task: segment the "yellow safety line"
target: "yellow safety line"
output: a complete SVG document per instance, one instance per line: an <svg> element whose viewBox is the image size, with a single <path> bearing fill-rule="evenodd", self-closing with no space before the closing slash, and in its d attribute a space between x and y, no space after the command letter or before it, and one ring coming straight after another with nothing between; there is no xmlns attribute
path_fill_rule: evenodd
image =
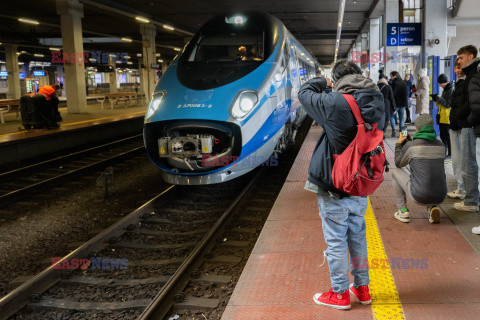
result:
<svg viewBox="0 0 480 320"><path fill-rule="evenodd" d="M370 277L370 283L369 287L372 299L372 310L374 319L405 319L405 315L399 297L388 258L385 251L379 229L371 206L370 199L368 199L368 207L365 216L367 231L367 242L368 256L370 267L369 271ZM372 264L373 260L377 263Z"/></svg>
<svg viewBox="0 0 480 320"><path fill-rule="evenodd" d="M64 127L83 123L96 121L101 120L114 118L119 116L120 115L117 115L113 116L101 118L98 118L71 123L63 124L61 125ZM15 134L19 134L24 133L29 131L27 130L21 130L23 131L19 131L11 133L0 135L0 137ZM142 114L146 113L144 112L146 111L142 111L140 112L130 113L126 115Z"/></svg>

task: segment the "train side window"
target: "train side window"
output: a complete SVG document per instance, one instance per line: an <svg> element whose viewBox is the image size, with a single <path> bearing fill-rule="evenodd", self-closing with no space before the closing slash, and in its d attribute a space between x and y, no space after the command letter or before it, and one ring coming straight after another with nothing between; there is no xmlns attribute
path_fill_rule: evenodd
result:
<svg viewBox="0 0 480 320"><path fill-rule="evenodd" d="M284 55L287 62L290 61L290 55L289 46L288 42L285 42L284 49Z"/></svg>

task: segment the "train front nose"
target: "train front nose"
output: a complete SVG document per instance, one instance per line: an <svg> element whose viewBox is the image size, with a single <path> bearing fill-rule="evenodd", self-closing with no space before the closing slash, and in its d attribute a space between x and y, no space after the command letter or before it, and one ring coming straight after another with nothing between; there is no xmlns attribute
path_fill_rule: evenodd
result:
<svg viewBox="0 0 480 320"><path fill-rule="evenodd" d="M161 168L180 173L199 173L212 171L220 167L229 165L237 159L241 152L241 131L239 126L233 123L209 120L171 120L148 123L145 126L145 142L150 158Z"/></svg>

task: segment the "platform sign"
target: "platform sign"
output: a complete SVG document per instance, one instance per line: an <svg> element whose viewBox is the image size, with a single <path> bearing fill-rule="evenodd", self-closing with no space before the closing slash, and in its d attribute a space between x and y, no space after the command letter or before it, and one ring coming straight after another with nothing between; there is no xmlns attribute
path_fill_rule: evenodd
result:
<svg viewBox="0 0 480 320"><path fill-rule="evenodd" d="M422 23L387 23L387 46L420 46L422 43Z"/></svg>
<svg viewBox="0 0 480 320"><path fill-rule="evenodd" d="M33 72L33 76L45 76L45 71L41 70L34 70Z"/></svg>
<svg viewBox="0 0 480 320"><path fill-rule="evenodd" d="M427 64L427 74L430 80L429 94L439 94L439 89L438 78L440 70L439 71L440 63L440 56L429 56ZM429 110L434 120L434 127L438 137L439 135L439 125L436 120L436 116L438 113L438 107L430 97L430 102Z"/></svg>
<svg viewBox="0 0 480 320"><path fill-rule="evenodd" d="M7 77L8 76L8 72L6 71L0 71L0 77Z"/></svg>

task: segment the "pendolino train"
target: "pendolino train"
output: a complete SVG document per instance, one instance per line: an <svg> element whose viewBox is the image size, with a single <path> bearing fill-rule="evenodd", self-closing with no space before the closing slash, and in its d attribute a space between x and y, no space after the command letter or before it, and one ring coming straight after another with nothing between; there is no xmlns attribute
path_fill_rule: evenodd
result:
<svg viewBox="0 0 480 320"><path fill-rule="evenodd" d="M173 184L193 185L219 183L238 177L250 171L269 160L272 155L285 148L288 143L293 140L299 123L303 120L305 113L297 98L299 86L307 80L315 76L315 71L319 66L314 59L300 44L277 18L265 13L248 13L246 14L218 15L210 20L197 32L189 43L171 64L157 85L145 117L144 140L149 157L162 171L163 180Z"/></svg>

